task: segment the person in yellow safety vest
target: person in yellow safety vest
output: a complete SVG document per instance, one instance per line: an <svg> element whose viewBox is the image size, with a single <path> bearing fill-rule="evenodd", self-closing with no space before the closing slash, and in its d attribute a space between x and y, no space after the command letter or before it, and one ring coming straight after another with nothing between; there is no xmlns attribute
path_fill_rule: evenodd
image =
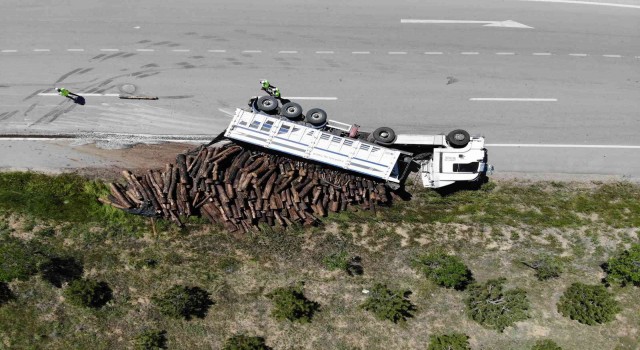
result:
<svg viewBox="0 0 640 350"><path fill-rule="evenodd" d="M270 84L271 83L267 80L262 80L260 81L262 88L262 90L266 91L267 93L277 98L281 97L280 89Z"/></svg>
<svg viewBox="0 0 640 350"><path fill-rule="evenodd" d="M75 96L77 97L78 95L69 91L68 89L64 88L56 88L56 90L60 95L61 96L73 99L73 97L68 96L70 95Z"/></svg>

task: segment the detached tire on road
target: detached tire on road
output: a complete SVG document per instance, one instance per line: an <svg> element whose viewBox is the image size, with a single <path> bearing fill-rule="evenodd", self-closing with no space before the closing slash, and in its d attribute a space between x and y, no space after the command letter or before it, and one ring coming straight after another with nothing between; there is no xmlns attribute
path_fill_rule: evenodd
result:
<svg viewBox="0 0 640 350"><path fill-rule="evenodd" d="M392 128L386 127L380 127L373 131L370 136L377 143L384 145L391 145L396 139L396 135Z"/></svg>
<svg viewBox="0 0 640 350"><path fill-rule="evenodd" d="M315 108L308 110L306 114L305 121L306 122L316 127L321 127L325 125L327 121L327 113L323 110L318 108Z"/></svg>
<svg viewBox="0 0 640 350"><path fill-rule="evenodd" d="M295 119L299 118L302 114L302 107L298 104L294 102L288 102L282 106L281 113L281 115L289 119Z"/></svg>
<svg viewBox="0 0 640 350"><path fill-rule="evenodd" d="M258 98L257 103L257 108L261 111L269 113L274 111L276 110L278 106L278 102L276 98L272 96L262 96Z"/></svg>
<svg viewBox="0 0 640 350"><path fill-rule="evenodd" d="M464 130L460 129L458 129L451 131L447 136L447 140L452 147L459 148L465 147L469 142L470 140L470 136L468 132Z"/></svg>

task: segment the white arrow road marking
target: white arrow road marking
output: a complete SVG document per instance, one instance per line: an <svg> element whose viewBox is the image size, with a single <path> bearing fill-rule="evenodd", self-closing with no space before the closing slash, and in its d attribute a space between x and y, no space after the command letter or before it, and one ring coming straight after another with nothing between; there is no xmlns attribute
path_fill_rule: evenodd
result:
<svg viewBox="0 0 640 350"><path fill-rule="evenodd" d="M591 148L614 149L640 149L640 145L585 145L563 144L485 144L485 146L490 147L516 147L539 148Z"/></svg>
<svg viewBox="0 0 640 350"><path fill-rule="evenodd" d="M510 20L500 21L487 21L465 20L434 20L412 19L401 19L401 23L410 24L481 24L486 27L493 27L514 28L533 29L533 27L528 26L521 23Z"/></svg>
<svg viewBox="0 0 640 350"><path fill-rule="evenodd" d="M538 2L561 3L586 5L603 6L616 7L640 9L640 6L636 5L621 4L613 3L594 2L588 1L584 1L562 0L521 0L519 1Z"/></svg>
<svg viewBox="0 0 640 350"><path fill-rule="evenodd" d="M555 98L471 98L468 100L473 101L510 101L531 102L555 102L559 101Z"/></svg>

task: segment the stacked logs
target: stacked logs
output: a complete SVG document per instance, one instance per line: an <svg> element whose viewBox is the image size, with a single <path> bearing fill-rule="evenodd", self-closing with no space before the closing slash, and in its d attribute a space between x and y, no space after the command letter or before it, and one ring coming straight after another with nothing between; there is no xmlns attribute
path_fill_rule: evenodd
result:
<svg viewBox="0 0 640 350"><path fill-rule="evenodd" d="M320 165L253 150L234 143L229 143L220 147L202 146L177 156L175 164L167 164L163 170L149 170L145 173L137 176L126 170L122 172L127 184L110 183L111 196L102 202L135 214L167 218L182 226L180 217L196 215L204 216L213 223L222 224L230 232L240 231L245 232L261 224L288 226L294 224L313 225L319 222L317 216L326 216L328 212L345 211L349 206L358 205L364 209L375 210L376 205L389 203L390 194L383 183Z"/></svg>

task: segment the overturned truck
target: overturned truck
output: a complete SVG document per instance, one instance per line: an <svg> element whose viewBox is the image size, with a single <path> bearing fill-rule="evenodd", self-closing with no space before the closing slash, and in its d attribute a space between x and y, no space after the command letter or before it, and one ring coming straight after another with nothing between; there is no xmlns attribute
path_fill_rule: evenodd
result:
<svg viewBox="0 0 640 350"><path fill-rule="evenodd" d="M374 211L378 205L389 205L411 172L419 171L424 187L438 189L452 184L480 181L489 169L483 137L470 137L466 131L456 130L446 135L397 135L390 128L379 128L370 133L360 131L359 127L327 119L326 113L319 109L312 109L303 114L301 106L285 99L267 95L250 99L249 108L237 109L226 130L210 143L178 155L175 162L160 170L152 169L137 175L124 170L124 182L110 184L111 195L101 201L134 214L169 219L182 226L182 217L197 215L224 226L228 232L246 232L261 224L287 226L296 224L313 225L319 222L318 217L356 207Z"/></svg>

